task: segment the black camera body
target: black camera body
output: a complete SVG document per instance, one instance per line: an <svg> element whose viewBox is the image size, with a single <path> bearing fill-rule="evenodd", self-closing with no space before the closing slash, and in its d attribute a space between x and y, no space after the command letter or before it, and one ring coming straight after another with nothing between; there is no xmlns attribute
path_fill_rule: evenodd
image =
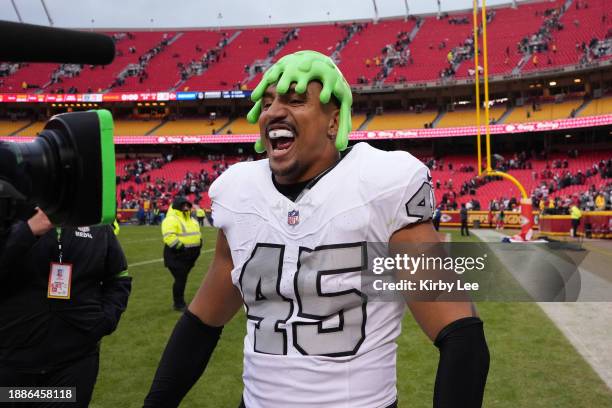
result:
<svg viewBox="0 0 612 408"><path fill-rule="evenodd" d="M106 110L94 110L90 111L60 114L51 118L33 142L0 142L0 228L5 228L15 220L28 217L36 206L41 207L54 225L73 226L80 226L112 223L115 217L116 206L115 182L115 157L113 137L113 121L110 112Z"/></svg>

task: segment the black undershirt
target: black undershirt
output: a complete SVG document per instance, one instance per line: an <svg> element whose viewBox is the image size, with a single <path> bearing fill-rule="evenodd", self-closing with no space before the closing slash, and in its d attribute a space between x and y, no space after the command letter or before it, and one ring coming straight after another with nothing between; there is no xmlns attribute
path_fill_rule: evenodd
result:
<svg viewBox="0 0 612 408"><path fill-rule="evenodd" d="M324 176L328 173L351 151L352 147L350 147L344 151L340 153L340 159L330 167L325 170L318 175L310 179L301 182L289 184L281 184L277 182L273 174L272 175L272 180L275 187L280 193L289 199L294 202L300 194L307 186L311 188Z"/></svg>
<svg viewBox="0 0 612 408"><path fill-rule="evenodd" d="M279 184L275 178L272 174L272 180L275 187L280 193L292 201L295 201L296 199L303 190L314 178L314 177L308 180L301 182L290 184Z"/></svg>

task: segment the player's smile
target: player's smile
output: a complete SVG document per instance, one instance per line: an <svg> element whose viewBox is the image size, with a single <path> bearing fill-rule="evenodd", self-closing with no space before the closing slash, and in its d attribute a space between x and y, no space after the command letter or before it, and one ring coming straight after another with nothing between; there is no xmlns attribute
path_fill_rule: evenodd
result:
<svg viewBox="0 0 612 408"><path fill-rule="evenodd" d="M270 159L278 160L288 155L295 142L297 135L297 133L291 125L287 124L274 124L268 126L266 133L267 138L270 142L271 148L269 155Z"/></svg>

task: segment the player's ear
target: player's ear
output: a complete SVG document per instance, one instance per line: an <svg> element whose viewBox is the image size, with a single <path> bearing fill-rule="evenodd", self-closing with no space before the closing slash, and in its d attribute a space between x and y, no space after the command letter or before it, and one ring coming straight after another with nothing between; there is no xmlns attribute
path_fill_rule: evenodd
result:
<svg viewBox="0 0 612 408"><path fill-rule="evenodd" d="M340 110L334 106L334 107L331 112L330 119L329 118L327 133L330 138L335 140L336 135L338 134L339 124L339 114Z"/></svg>

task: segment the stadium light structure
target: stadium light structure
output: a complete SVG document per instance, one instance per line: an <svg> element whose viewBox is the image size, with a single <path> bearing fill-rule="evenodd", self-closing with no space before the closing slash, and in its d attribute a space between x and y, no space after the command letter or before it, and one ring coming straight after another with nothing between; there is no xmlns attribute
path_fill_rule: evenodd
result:
<svg viewBox="0 0 612 408"><path fill-rule="evenodd" d="M518 241L531 241L533 234L533 228L534 221L532 205L526 190L520 182L514 177L507 173L495 170L491 166L490 122L489 84L488 81L488 60L487 35L486 0L482 0L481 14L482 26L483 72L484 94L485 104L485 130L486 152L487 165L484 174L490 176L499 176L512 182L519 190L521 194L520 206L521 218L521 232L510 239ZM478 176L482 175L481 139L480 90L480 86L478 56L478 0L473 0L473 14L475 77L476 100L477 140Z"/></svg>
<svg viewBox="0 0 612 408"><path fill-rule="evenodd" d="M490 122L490 114L488 72L487 26L486 9L486 0L482 0L481 15L482 25L483 73L485 116L486 167L485 175L500 176L512 182L519 190L523 199L529 199L526 190L516 178L509 174L495 170L494 171L491 165ZM477 144L478 166L478 174L482 175L481 139L480 90L480 85L478 59L478 0L473 0L473 18L475 65L475 78L476 98Z"/></svg>
<svg viewBox="0 0 612 408"><path fill-rule="evenodd" d="M480 106L480 89L479 66L478 18L478 0L473 0L473 15L474 49L475 73L476 110L477 145L477 161L478 165L477 173L479 177L482 172L482 163L481 140L481 129Z"/></svg>

